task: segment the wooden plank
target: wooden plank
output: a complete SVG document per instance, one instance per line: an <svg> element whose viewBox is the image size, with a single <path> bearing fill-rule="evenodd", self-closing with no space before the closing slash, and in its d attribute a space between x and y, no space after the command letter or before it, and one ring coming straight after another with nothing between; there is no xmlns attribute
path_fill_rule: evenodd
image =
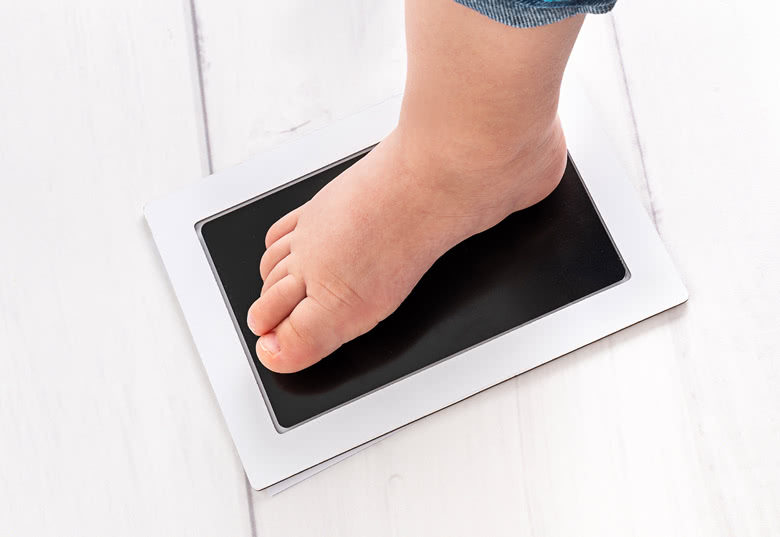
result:
<svg viewBox="0 0 780 537"><path fill-rule="evenodd" d="M243 474L142 215L143 203L205 173L190 15L183 3L136 2L128 5L75 0L65 3L37 1L5 5L0 22L0 278L0 532L5 535L246 535L250 533Z"/></svg>
<svg viewBox="0 0 780 537"><path fill-rule="evenodd" d="M780 42L776 29L780 7L772 1L708 3L705 7L665 0L660 2L628 2L615 16L658 228L691 291L691 299L670 328L676 354L653 358L672 370L680 387L676 418L687 433L687 444L671 452L664 450L667 439L654 434L646 448L657 453L643 468L651 489L645 495L645 509L663 513L676 512L676 517L655 517L655 534L764 535L775 533L780 526L780 411L777 384L780 373L780 324L776 306L780 301L780 227L778 223L780 166L776 157L780 139L780 75L776 55Z"/></svg>
<svg viewBox="0 0 780 537"><path fill-rule="evenodd" d="M199 30L206 100L214 166L218 169L240 162L272 146L370 106L402 91L405 72L405 54L402 3L394 0L367 2L359 0L342 0L330 2L231 0L227 2L195 0Z"/></svg>

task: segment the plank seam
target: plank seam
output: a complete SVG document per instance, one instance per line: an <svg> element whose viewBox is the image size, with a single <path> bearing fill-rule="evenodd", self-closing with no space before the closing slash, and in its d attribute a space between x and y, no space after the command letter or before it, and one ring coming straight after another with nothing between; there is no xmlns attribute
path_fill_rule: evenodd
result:
<svg viewBox="0 0 780 537"><path fill-rule="evenodd" d="M249 513L249 518L251 533L251 537L257 537L257 531L255 515L254 511L253 498L253 490L250 484L246 475L244 476L247 501L247 505Z"/></svg>
<svg viewBox="0 0 780 537"><path fill-rule="evenodd" d="M642 177L647 189L653 224L658 232L657 212L654 201L654 195L647 170L642 141L639 132L635 109L630 91L623 55L614 14L609 14L610 25L617 53L618 61L624 88L626 100L628 105L629 113L639 157Z"/></svg>
<svg viewBox="0 0 780 537"><path fill-rule="evenodd" d="M215 173L214 172L208 116L208 112L205 95L205 86L203 68L203 57L201 47L201 39L196 9L195 0L189 0L192 33L195 58L195 63L197 75L198 97L200 101L201 118L205 147L208 170L209 175ZM245 474L244 477L245 491L251 537L257 537L257 531L255 515L253 507L253 490Z"/></svg>
<svg viewBox="0 0 780 537"><path fill-rule="evenodd" d="M201 47L201 39L197 17L195 0L189 0L194 50L198 84L198 90L201 107L201 118L204 137L208 171L209 175L214 173L209 126L208 115L205 94L205 87L203 69L203 61Z"/></svg>

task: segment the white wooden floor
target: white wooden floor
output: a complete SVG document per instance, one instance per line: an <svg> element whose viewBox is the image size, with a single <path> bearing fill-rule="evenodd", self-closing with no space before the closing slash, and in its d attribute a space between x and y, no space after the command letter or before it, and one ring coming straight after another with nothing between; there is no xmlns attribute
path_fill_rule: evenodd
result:
<svg viewBox="0 0 780 537"><path fill-rule="evenodd" d="M0 535L458 536L463 535L767 536L780 534L780 164L779 4L771 0L701 2L621 0L613 15L588 19L570 68L586 80L590 95L608 121L609 134L691 291L690 302L413 424L379 444L277 496L251 492L140 211L145 201L401 91L405 61L400 0L314 2L255 0L97 1L5 0L0 11Z"/></svg>

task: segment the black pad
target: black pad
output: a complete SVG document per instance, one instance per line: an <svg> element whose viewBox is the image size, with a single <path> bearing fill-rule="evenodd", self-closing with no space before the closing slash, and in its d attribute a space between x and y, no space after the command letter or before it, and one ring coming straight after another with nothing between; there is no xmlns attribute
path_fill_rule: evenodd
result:
<svg viewBox="0 0 780 537"><path fill-rule="evenodd" d="M256 359L255 338L246 325L247 310L260 293L259 261L264 251L264 235L276 220L313 197L317 191L364 155L360 155L223 214L205 220L201 228L202 237L223 288L230 308L248 348L276 420L283 429L291 427L428 366L623 280L627 272L573 164L569 161L564 178L555 191L541 203L514 214L495 227L460 243L437 261L397 311L370 332L345 345L319 363L299 373L283 375L270 372Z"/></svg>

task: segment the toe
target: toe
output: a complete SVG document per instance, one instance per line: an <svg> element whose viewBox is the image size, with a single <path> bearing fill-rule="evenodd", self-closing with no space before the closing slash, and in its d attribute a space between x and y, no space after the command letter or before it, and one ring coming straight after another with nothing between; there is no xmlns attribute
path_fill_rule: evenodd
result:
<svg viewBox="0 0 780 537"><path fill-rule="evenodd" d="M284 216L273 224L268 231L265 238L265 244L267 248L294 229L297 223L300 207L299 207Z"/></svg>
<svg viewBox="0 0 780 537"><path fill-rule="evenodd" d="M274 267L263 281L263 285L261 291L261 297L273 286L289 274L291 256L288 255L278 263Z"/></svg>
<svg viewBox="0 0 780 537"><path fill-rule="evenodd" d="M314 299L307 297L297 305L290 315L275 327L272 333L261 337L257 345L258 358L270 370L280 373L290 373L299 371L314 364L337 349L344 341L336 327L341 324L334 319L333 315L319 305Z"/></svg>
<svg viewBox="0 0 780 537"><path fill-rule="evenodd" d="M261 259L260 264L260 274L264 282L274 267L290 253L290 245L291 241L289 235L286 236L276 241L266 250Z"/></svg>
<svg viewBox="0 0 780 537"><path fill-rule="evenodd" d="M287 317L306 296L306 288L304 282L295 276L288 274L273 286L250 307L247 320L250 330L257 335L262 335L274 329L283 319Z"/></svg>

